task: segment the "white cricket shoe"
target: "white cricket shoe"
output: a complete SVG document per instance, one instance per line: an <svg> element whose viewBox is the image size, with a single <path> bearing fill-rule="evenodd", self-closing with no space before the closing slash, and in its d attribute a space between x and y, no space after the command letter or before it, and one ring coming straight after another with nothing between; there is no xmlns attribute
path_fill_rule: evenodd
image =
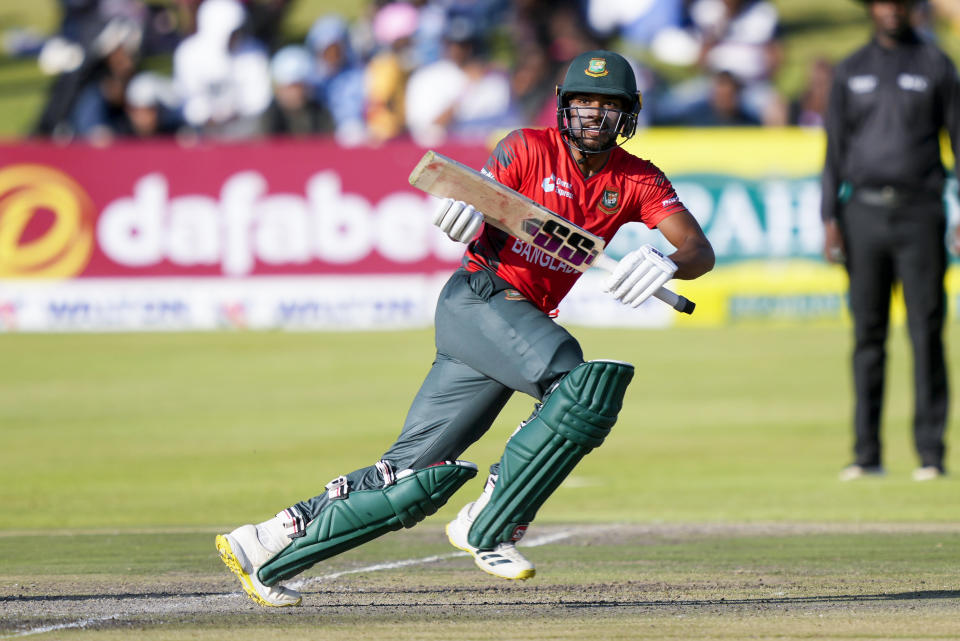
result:
<svg viewBox="0 0 960 641"><path fill-rule="evenodd" d="M885 469L881 466L864 466L857 464L851 464L843 469L839 474L839 480L844 482L853 481L870 477L882 477L886 474Z"/></svg>
<svg viewBox="0 0 960 641"><path fill-rule="evenodd" d="M216 547L222 561L240 580L243 588L249 597L259 604L268 607L283 607L300 605L302 598L299 592L279 585L267 586L260 581L257 575L258 570L276 555L261 544L257 534L256 526L248 524L239 527L230 533L216 536Z"/></svg>
<svg viewBox="0 0 960 641"><path fill-rule="evenodd" d="M945 474L941 468L934 465L928 465L915 469L912 473L913 480L919 482L924 482L934 480L943 477Z"/></svg>
<svg viewBox="0 0 960 641"><path fill-rule="evenodd" d="M535 576L535 566L519 552L513 542L500 543L497 547L491 550L480 550L470 545L468 541L468 533L475 517L470 513L476 502L470 502L458 514L457 518L446 525L446 533L451 544L455 547L469 553L474 557L475 563L479 568L492 575L511 580L524 580Z"/></svg>

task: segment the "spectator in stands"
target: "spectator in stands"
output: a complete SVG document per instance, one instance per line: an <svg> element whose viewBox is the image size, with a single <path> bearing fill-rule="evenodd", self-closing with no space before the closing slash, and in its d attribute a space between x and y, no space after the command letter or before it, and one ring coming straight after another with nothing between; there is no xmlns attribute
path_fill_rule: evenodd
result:
<svg viewBox="0 0 960 641"><path fill-rule="evenodd" d="M316 100L332 114L335 125L335 136L340 143L349 145L362 143L366 139L365 118L365 106L364 67L351 44L346 22L339 16L329 15L319 19L312 25L305 42L314 57L314 72L311 83Z"/></svg>
<svg viewBox="0 0 960 641"><path fill-rule="evenodd" d="M271 91L268 60L264 46L244 33L245 11L237 0L204 0L197 12L197 32L183 41L176 49L173 61L175 82L184 100L184 116L188 124L202 135L230 139L241 138L256 134L260 127L260 118L270 103Z"/></svg>
<svg viewBox="0 0 960 641"><path fill-rule="evenodd" d="M57 0L61 10L60 23L57 36L68 42L77 44L83 49L87 47L102 28L104 19L100 12L100 0Z"/></svg>
<svg viewBox="0 0 960 641"><path fill-rule="evenodd" d="M620 35L629 43L646 48L650 45L658 33L666 28L678 29L682 26L685 15L684 0L586 0L586 17L591 29L605 38L611 38Z"/></svg>
<svg viewBox="0 0 960 641"><path fill-rule="evenodd" d="M833 73L833 68L830 62L823 58L817 58L811 64L808 70L807 84L802 93L791 102L789 108L789 124L799 126L820 128L824 126L824 120Z"/></svg>
<svg viewBox="0 0 960 641"><path fill-rule="evenodd" d="M676 109L679 102L688 102L681 110L691 107L690 103L708 101L710 78L716 73L725 71L734 75L743 88L743 107L753 118L766 122L769 113L776 114L781 102L772 84L772 79L782 60L783 55L779 37L779 18L775 6L767 0L695 0L690 6L691 27L683 30L663 29L653 41L653 51L656 56L670 63L695 65L707 75L674 89L669 101Z"/></svg>
<svg viewBox="0 0 960 641"><path fill-rule="evenodd" d="M557 76L564 68L554 64L545 48L531 43L518 50L511 77L511 89L520 121L523 126L556 126L556 86L563 80Z"/></svg>
<svg viewBox="0 0 960 641"><path fill-rule="evenodd" d="M181 9L177 0L147 0L144 5L144 15L143 20L144 36L142 49L144 56L172 54L176 47L187 34L184 28Z"/></svg>
<svg viewBox="0 0 960 641"><path fill-rule="evenodd" d="M264 116L263 131L271 135L286 135L300 137L321 133L331 133L334 128L332 117L328 111L314 99L308 83L312 73L312 57L305 47L294 45L289 45L282 48L273 56L270 66L274 89L274 97Z"/></svg>
<svg viewBox="0 0 960 641"><path fill-rule="evenodd" d="M473 25L467 20L456 18L449 22L445 35L445 58L417 69L411 76L407 86L405 107L407 126L415 141L426 146L437 144L450 137L466 140L483 140L493 128L514 125L517 120L512 106L510 84L507 74L494 68L483 56L482 43Z"/></svg>
<svg viewBox="0 0 960 641"><path fill-rule="evenodd" d="M278 49L281 37L281 26L291 4L291 0L249 0L245 3L247 9L250 35L268 47L271 52Z"/></svg>
<svg viewBox="0 0 960 641"><path fill-rule="evenodd" d="M572 59L583 52L600 48L606 44L599 40L587 27L579 3L565 1L556 3L549 2L544 12L548 49L552 59L565 68Z"/></svg>
<svg viewBox="0 0 960 641"><path fill-rule="evenodd" d="M79 77L74 102L69 106L67 116L56 124L61 130L57 133L67 138L78 137L100 144L108 142L123 126L125 120L124 107L124 96L127 85L137 68L142 33L138 25L125 18L114 18L105 24L92 42L86 55L92 67L84 67L81 72L87 77Z"/></svg>
<svg viewBox="0 0 960 641"><path fill-rule="evenodd" d="M126 18L116 18L109 21L94 41L92 51L103 60L103 72L96 83L91 83L81 92L71 115L71 119L76 136L83 137L108 137L119 130L122 125L126 88L137 69L142 32L138 25Z"/></svg>
<svg viewBox="0 0 960 641"><path fill-rule="evenodd" d="M65 4L62 31L42 45L37 61L43 73L57 77L49 88L46 103L32 133L41 136L53 136L61 140L70 140L76 135L78 126L85 130L79 135L88 136L92 130L105 131L99 124L109 125L109 121L121 113L123 88L139 58L143 30L135 12L125 11L125 7L102 7L100 0L79 0Z"/></svg>
<svg viewBox="0 0 960 641"><path fill-rule="evenodd" d="M714 74L711 81L710 95L707 101L693 103L687 111L663 114L656 124L704 127L751 126L761 125L760 121L743 108L742 97L742 88L736 76L727 71L721 71Z"/></svg>
<svg viewBox="0 0 960 641"><path fill-rule="evenodd" d="M447 17L445 7L431 0L412 0L411 5L417 9L418 15L418 27L414 36L413 51L415 66L421 66L435 62L443 57L443 35Z"/></svg>
<svg viewBox="0 0 960 641"><path fill-rule="evenodd" d="M511 7L513 0L443 0L436 3L446 7L446 23L457 20L467 21L473 28L479 39L486 42L492 38L496 29L509 18Z"/></svg>
<svg viewBox="0 0 960 641"><path fill-rule="evenodd" d="M152 72L141 72L134 76L126 88L125 99L126 126L119 131L120 135L138 138L148 138L175 135L184 125L182 112L171 80Z"/></svg>
<svg viewBox="0 0 960 641"><path fill-rule="evenodd" d="M383 141L394 138L405 132L405 94L406 84L415 65L413 38L419 26L419 13L413 5L403 2L391 2L382 7L375 15L373 21L373 35L380 50L367 65L365 78L367 102L366 112L367 128L372 141Z"/></svg>

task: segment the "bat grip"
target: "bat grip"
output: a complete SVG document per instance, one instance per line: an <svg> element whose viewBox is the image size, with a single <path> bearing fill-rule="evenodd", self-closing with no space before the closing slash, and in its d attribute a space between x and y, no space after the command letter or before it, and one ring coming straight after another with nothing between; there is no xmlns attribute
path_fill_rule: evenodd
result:
<svg viewBox="0 0 960 641"><path fill-rule="evenodd" d="M664 287L660 287L653 295L658 299L680 312L687 314L692 314L695 308L695 303L683 296L679 295ZM604 254L599 254L592 265L599 268L612 273L616 269L617 261Z"/></svg>

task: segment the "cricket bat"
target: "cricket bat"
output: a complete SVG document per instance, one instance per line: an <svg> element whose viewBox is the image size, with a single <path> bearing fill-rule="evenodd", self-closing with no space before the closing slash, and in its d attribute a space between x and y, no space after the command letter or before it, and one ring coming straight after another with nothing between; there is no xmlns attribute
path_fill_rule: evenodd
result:
<svg viewBox="0 0 960 641"><path fill-rule="evenodd" d="M411 185L437 197L457 199L473 205L483 213L486 222L535 247L560 262L582 272L593 266L612 272L616 267L617 261L604 254L605 241L522 194L465 165L431 150L426 152L410 174L409 181ZM696 304L662 286L653 296L681 312L691 315Z"/></svg>

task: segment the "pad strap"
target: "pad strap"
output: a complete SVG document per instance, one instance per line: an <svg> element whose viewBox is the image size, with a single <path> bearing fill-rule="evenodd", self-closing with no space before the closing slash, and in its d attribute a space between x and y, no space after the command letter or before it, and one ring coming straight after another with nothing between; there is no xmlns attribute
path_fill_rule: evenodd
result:
<svg viewBox="0 0 960 641"><path fill-rule="evenodd" d="M394 484L396 481L396 475L390 462L383 460L379 460L375 465L376 468L380 473L383 480L383 486L387 487Z"/></svg>
<svg viewBox="0 0 960 641"><path fill-rule="evenodd" d="M337 500L344 499L348 496L350 489L349 490L348 480L346 476L341 475L326 484L325 488L327 491L328 499L332 501Z"/></svg>

